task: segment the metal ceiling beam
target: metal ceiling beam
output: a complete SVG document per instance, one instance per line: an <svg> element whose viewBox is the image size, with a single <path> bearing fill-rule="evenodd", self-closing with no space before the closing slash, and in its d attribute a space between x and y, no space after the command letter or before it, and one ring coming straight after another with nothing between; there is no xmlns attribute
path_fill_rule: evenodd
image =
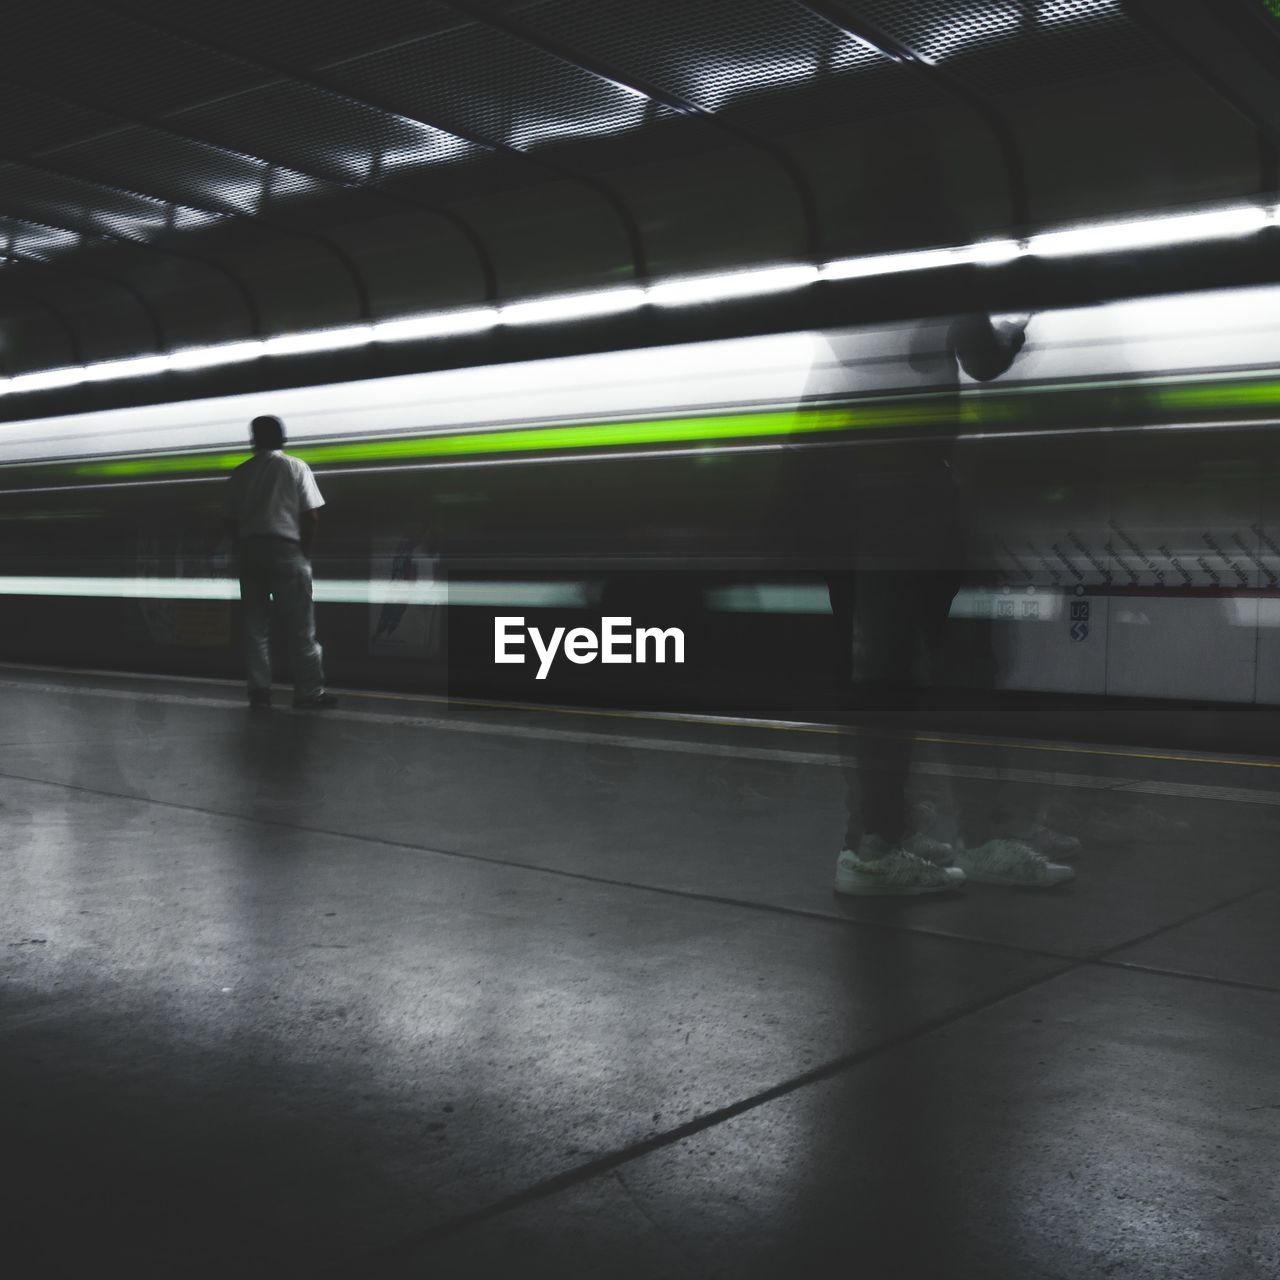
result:
<svg viewBox="0 0 1280 1280"><path fill-rule="evenodd" d="M512 156L559 178L585 186L607 203L621 225L631 258L634 278L642 281L648 278L649 271L647 250L639 223L629 205L611 185L602 179L502 142L407 113L387 103L352 93L312 72L305 72L269 61L186 30L127 12L123 14L106 0L89 0L97 7L120 19L162 34L195 47L216 52L283 81L300 84L331 98L418 127L425 127L485 151Z"/></svg>
<svg viewBox="0 0 1280 1280"><path fill-rule="evenodd" d="M209 150L230 158L273 168L286 169L311 181L341 190L355 190L372 194L390 203L439 217L460 233L476 257L480 269L486 301L496 297L496 278L493 258L487 246L469 221L452 211L425 201L419 201L368 182L347 178L339 179L300 167L292 161L238 150L197 135L148 120L123 116L114 110L108 111L94 104L77 101L63 94L49 94L41 89L41 96L103 115L111 115L123 129L146 131ZM63 143L30 154L37 158L45 158L72 144ZM24 85L17 85L26 92L34 92Z"/></svg>
<svg viewBox="0 0 1280 1280"><path fill-rule="evenodd" d="M998 108L983 96L945 69L929 61L902 41L875 27L860 16L855 17L841 4L826 0L795 0L802 6L851 38L877 50L896 63L929 80L948 96L959 102L981 119L995 142L1006 171L1012 228L1020 237L1030 230L1030 198L1026 167L1013 131Z"/></svg>
<svg viewBox="0 0 1280 1280"><path fill-rule="evenodd" d="M36 307L50 315L66 340L71 365L84 365L86 357L84 345L74 326L61 309L50 302L41 294L24 288L19 284L16 291L33 302ZM14 265L20 268L23 264L6 251L0 251L0 259L9 268L3 275L12 275ZM4 281L4 276L0 274L0 281ZM0 284L0 293L4 287ZM12 280L8 284L12 288Z"/></svg>
<svg viewBox="0 0 1280 1280"><path fill-rule="evenodd" d="M11 168L24 168L80 183L96 189L135 199L144 199L176 209L183 209L208 216L240 221L265 227L280 234L317 243L327 250L339 263L356 293L358 314L363 321L371 318L367 286L350 256L342 246L320 233L278 224L259 215L247 215L233 208L213 208L160 194L123 187L81 174L73 170L36 162L26 158L7 155L0 157L0 162Z"/></svg>
<svg viewBox="0 0 1280 1280"><path fill-rule="evenodd" d="M794 191L800 208L806 255L815 262L822 262L824 246L816 199L811 186L799 164L783 146L724 119L719 114L692 101L571 50L507 14L498 14L463 0L434 0L441 6L452 10L478 24L502 31L513 38L593 76L643 96L683 115L699 118L739 143L765 154L782 170Z"/></svg>
<svg viewBox="0 0 1280 1280"><path fill-rule="evenodd" d="M250 164L266 165L260 201L263 206L270 197L270 185L275 168L283 168L317 182L335 186L330 178L305 173L292 165L278 164L274 161L187 137L175 131L153 125L148 122L122 116L113 111L108 112L90 104L81 103L63 95L40 91L41 95L51 100L114 118L124 128L144 130L186 142ZM289 232L315 239L343 258L344 267L356 282L361 308L361 318L370 319L367 285L350 255L324 237L308 232ZM29 160L46 160L75 143L62 143L26 154ZM269 226L260 214L246 215L228 210L227 217L251 216ZM178 203L167 196L162 198L171 203ZM29 92L26 86L18 84L24 92Z"/></svg>
<svg viewBox="0 0 1280 1280"><path fill-rule="evenodd" d="M65 224L33 219L20 214L8 212L0 197L0 218L34 228L74 234L104 243L125 245L134 249L184 261L194 262L222 276L232 287L233 291L245 306L249 321L250 332L256 337L264 336L257 300L244 282L229 267L215 259L165 247L99 228Z"/></svg>
<svg viewBox="0 0 1280 1280"><path fill-rule="evenodd" d="M131 283L111 274L61 265L13 248L11 236L10 244L0 251L0 256L10 261L49 270L65 276L96 279L124 291L138 304L152 330L156 354L166 354L169 349L162 321L153 303Z"/></svg>

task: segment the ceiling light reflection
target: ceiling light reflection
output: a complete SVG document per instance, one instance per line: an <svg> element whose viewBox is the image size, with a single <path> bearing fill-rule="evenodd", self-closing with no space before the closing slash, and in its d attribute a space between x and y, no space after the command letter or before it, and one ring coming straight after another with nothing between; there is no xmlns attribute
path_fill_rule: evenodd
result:
<svg viewBox="0 0 1280 1280"><path fill-rule="evenodd" d="M639 128L645 121L650 102L649 98L619 91L613 95L612 102L571 118L555 117L529 118L519 124L507 137L507 145L520 149L569 138L613 136Z"/></svg>

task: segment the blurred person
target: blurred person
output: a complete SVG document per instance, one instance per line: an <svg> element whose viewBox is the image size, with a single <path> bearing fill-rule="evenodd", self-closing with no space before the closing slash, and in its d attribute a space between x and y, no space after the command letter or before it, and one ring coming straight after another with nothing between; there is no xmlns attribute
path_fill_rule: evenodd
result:
<svg viewBox="0 0 1280 1280"><path fill-rule="evenodd" d="M954 889L966 880L1047 888L1074 878L1071 868L1050 861L1036 839L1056 852L1075 843L1055 832L1020 833L1017 814L999 798L976 804L973 794L962 806L962 829L956 847L912 829L906 789L913 744L912 726L900 722L916 707L922 678L920 663L936 663L951 605L961 585L966 526L952 452L959 412L942 431L923 444L856 450L856 470L843 489L852 511L853 571L831 578L832 605L853 686L855 719L879 731L861 738L856 763L846 767L847 822L844 845L836 861L835 890L843 894L919 894ZM977 381L990 381L1008 370L1025 343L1026 321L996 322L978 313L944 324L928 322L913 333L909 362L920 381L935 388L954 387L958 411L960 369Z"/></svg>
<svg viewBox="0 0 1280 1280"><path fill-rule="evenodd" d="M337 705L337 697L325 691L321 649L315 631L310 554L324 500L308 465L283 451L285 432L281 420L273 416L258 416L250 422L254 456L233 471L226 484L223 509L224 521L235 548L243 605L250 708L270 708L272 671L270 643L273 600L288 635L294 683L294 708L323 710Z"/></svg>
<svg viewBox="0 0 1280 1280"><path fill-rule="evenodd" d="M827 552L838 547L839 571L827 577L840 647L839 674L853 701L847 713L859 727L857 763L846 769L847 824L834 884L839 893L923 893L951 889L968 879L1039 885L1059 883L1073 874L1012 833L1020 826L1001 789L961 787L962 830L955 847L915 829L905 793L913 745L911 721L927 666L936 665L951 604L962 583L967 525L954 454L962 414L961 373L980 382L995 380L1010 369L1026 341L1027 319L1001 321L980 313L926 321L899 332L877 362L902 361L903 387L926 393L925 418L908 433L881 436L809 470L808 503L828 514ZM970 244L990 231L985 180L992 172L922 116L903 115L867 131L849 157L844 235L857 254ZM867 357L855 336L846 352L839 334L833 336L833 358L856 367Z"/></svg>

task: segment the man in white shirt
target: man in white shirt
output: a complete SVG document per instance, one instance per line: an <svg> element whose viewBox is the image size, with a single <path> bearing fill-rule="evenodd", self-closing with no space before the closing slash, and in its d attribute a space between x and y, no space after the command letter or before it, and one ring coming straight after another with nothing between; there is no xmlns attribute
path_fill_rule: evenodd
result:
<svg viewBox="0 0 1280 1280"><path fill-rule="evenodd" d="M237 552L244 615L250 707L266 709L271 705L270 623L272 599L281 612L289 635L294 681L294 707L300 709L328 709L338 700L324 690L322 651L315 634L310 552L324 500L308 465L282 451L286 433L279 418L261 415L251 422L254 456L231 472L225 491L223 515Z"/></svg>

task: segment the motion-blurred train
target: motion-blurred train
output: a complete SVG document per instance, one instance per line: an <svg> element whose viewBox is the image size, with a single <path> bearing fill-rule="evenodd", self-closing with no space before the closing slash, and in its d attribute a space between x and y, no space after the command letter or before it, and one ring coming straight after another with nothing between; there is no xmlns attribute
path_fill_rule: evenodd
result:
<svg viewBox="0 0 1280 1280"><path fill-rule="evenodd" d="M1280 288L1184 294L1042 313L1029 318L1026 348L1005 376L986 384L945 373L946 321L763 336L549 359L6 423L0 426L0 659L232 676L239 671L237 591L219 523L220 481L246 455L249 418L271 412L285 420L290 448L313 466L327 501L315 563L319 626L333 683L523 697L617 699L640 705L815 712L841 671L826 582L848 568L848 477L890 449L925 460L946 441L973 513L949 659L936 678L960 686L1169 699L1280 703ZM494 664L493 617L523 615L533 624L598 625L603 614L688 630L686 664L651 668L562 664L541 683L534 667Z"/></svg>

